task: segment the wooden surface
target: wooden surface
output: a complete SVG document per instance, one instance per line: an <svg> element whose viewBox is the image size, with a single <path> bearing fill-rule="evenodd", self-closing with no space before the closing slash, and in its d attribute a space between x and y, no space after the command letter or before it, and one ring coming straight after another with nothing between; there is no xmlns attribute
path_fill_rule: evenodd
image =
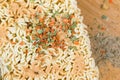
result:
<svg viewBox="0 0 120 80"><path fill-rule="evenodd" d="M105 0L93 0L95 1L91 0L78 0L78 6L80 7L82 14L84 17L84 21L86 25L90 25L89 26L94 28L95 30L96 28L99 24L100 24L106 27L107 29L106 33L109 34L111 34L113 36L120 36L120 0L113 0L113 3L108 5L109 7L110 8L106 10L101 8L101 6L104 2L103 1ZM102 20L101 16L103 15L106 15L108 18L108 20ZM96 18L96 22L95 20Z"/></svg>
<svg viewBox="0 0 120 80"><path fill-rule="evenodd" d="M113 3L108 3L108 1L106 0L76 0L78 1L78 5L81 10L81 12L84 17L84 22L88 27L87 31L88 30L91 42L92 49L93 53L93 57L95 58L97 66L99 67L100 75L100 80L120 80L120 61L120 47L117 46L120 46L120 0L113 0ZM100 7L105 4L107 4L107 9L105 8ZM103 15L108 18L105 19L102 17ZM114 51L114 52L111 51L115 50ZM113 45L114 44L116 45Z"/></svg>

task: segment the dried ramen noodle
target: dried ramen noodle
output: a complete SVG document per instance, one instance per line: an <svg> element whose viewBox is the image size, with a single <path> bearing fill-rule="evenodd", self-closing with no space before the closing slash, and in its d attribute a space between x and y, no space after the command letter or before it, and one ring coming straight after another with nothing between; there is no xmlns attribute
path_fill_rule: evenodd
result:
<svg viewBox="0 0 120 80"><path fill-rule="evenodd" d="M99 76L98 66L95 66L95 62L93 58L91 58L91 53L92 55L91 48L89 38L87 31L85 30L86 26L83 23L83 17L81 16L81 12L79 8L77 8L77 4L75 0L0 0L0 64L1 74L2 80L98 80Z"/></svg>

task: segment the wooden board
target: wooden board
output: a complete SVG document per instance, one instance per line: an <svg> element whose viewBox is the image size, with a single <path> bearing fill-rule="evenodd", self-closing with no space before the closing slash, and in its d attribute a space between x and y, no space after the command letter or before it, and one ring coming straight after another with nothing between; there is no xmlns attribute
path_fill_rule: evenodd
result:
<svg viewBox="0 0 120 80"><path fill-rule="evenodd" d="M98 28L96 27L101 24L102 25L106 27L107 29L106 33L111 34L113 36L120 36L120 0L114 0L113 3L108 5L109 7L109 9L105 10L107 9L102 9L101 6L104 2L103 1L105 0L93 0L95 1L91 0L78 0L78 5L80 8L82 12L83 17L84 15L84 20L85 24L89 25L89 26L94 28L94 29ZM108 18L108 20L104 20L100 17L103 15L106 15Z"/></svg>
<svg viewBox="0 0 120 80"><path fill-rule="evenodd" d="M120 60L120 58L119 57L117 57L118 55L117 54L120 54L120 47L118 48L119 45L118 44L120 44L120 43L117 43L118 40L120 42L120 0L113 0L113 3L108 3L108 0L77 0L78 1L78 5L81 10L83 16L84 16L84 22L86 25L88 25L88 29L87 29L89 33L90 39L91 40L91 46L92 46L93 56L95 58L96 62L99 67L99 70L100 70L100 80L120 80L119 78L120 74L119 73L120 72L120 66L118 64L120 64L119 60ZM115 55L111 57L109 56L113 54L111 51L113 50L116 51ZM105 3L108 8L103 8L100 6L105 5ZM117 46L116 48L114 48L115 46L112 46L113 45L113 42L112 41L114 41L114 44L116 44ZM101 40L101 39L104 39L104 40ZM111 53L108 53L108 52L111 52ZM111 51L109 49L111 49ZM116 62L114 60L116 60ZM117 62L117 60L119 61Z"/></svg>

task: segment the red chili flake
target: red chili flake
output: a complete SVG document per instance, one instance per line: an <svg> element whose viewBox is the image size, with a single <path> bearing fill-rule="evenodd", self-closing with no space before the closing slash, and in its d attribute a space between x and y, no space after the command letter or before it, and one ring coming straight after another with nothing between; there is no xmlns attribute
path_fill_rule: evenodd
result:
<svg viewBox="0 0 120 80"><path fill-rule="evenodd" d="M20 44L22 46L25 44L24 41L21 41Z"/></svg>
<svg viewBox="0 0 120 80"><path fill-rule="evenodd" d="M109 0L109 3L113 3L113 0Z"/></svg>
<svg viewBox="0 0 120 80"><path fill-rule="evenodd" d="M28 54L28 49L26 49L25 52L25 54Z"/></svg>
<svg viewBox="0 0 120 80"><path fill-rule="evenodd" d="M100 52L103 56L106 52L104 49L101 49Z"/></svg>
<svg viewBox="0 0 120 80"><path fill-rule="evenodd" d="M37 43L38 42L34 42L33 45L36 45Z"/></svg>
<svg viewBox="0 0 120 80"><path fill-rule="evenodd" d="M104 27L102 27L101 30L103 30L103 31L107 29Z"/></svg>

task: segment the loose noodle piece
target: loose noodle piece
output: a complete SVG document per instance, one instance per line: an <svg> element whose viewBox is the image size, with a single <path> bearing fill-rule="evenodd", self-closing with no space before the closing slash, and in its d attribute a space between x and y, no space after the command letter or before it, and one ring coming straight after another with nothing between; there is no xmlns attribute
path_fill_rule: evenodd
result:
<svg viewBox="0 0 120 80"><path fill-rule="evenodd" d="M74 0L1 0L0 3L0 65L2 80L56 80L99 80L99 72L94 60L91 56L92 53L88 34L86 30L85 31L86 26L83 23L83 18L84 17L80 16L81 12L79 8L77 8L77 2ZM48 41L42 39L48 37L53 39L53 42L48 39ZM41 38L42 42L39 46L38 44L39 44L38 40L40 41ZM45 27L46 32L45 32L39 29L44 29ZM50 47L44 47L43 42L46 45ZM55 33L55 30L59 32ZM53 36L49 35L51 34L55 36ZM36 43L35 40L33 39L36 39Z"/></svg>

